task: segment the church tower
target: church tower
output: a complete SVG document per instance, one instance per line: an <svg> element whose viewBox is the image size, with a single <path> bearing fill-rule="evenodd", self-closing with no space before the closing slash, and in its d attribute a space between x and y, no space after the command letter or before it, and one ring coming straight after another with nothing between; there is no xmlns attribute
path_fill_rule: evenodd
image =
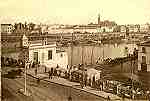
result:
<svg viewBox="0 0 150 101"><path fill-rule="evenodd" d="M100 25L100 14L98 14L98 25Z"/></svg>

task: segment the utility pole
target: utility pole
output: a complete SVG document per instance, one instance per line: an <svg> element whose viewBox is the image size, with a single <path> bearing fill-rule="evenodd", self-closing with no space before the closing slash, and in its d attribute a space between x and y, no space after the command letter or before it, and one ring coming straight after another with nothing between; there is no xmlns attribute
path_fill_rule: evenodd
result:
<svg viewBox="0 0 150 101"><path fill-rule="evenodd" d="M93 46L92 49L91 60L91 65L93 65L93 59L94 47L96 46Z"/></svg>
<svg viewBox="0 0 150 101"><path fill-rule="evenodd" d="M104 42L103 44L103 63L104 61Z"/></svg>
<svg viewBox="0 0 150 101"><path fill-rule="evenodd" d="M133 79L133 75L135 63L132 63L132 56L131 59L131 81L132 85L131 83L132 87L132 94L133 92L134 90ZM133 46L134 48L135 40L135 32L134 35ZM134 94L133 94L132 95L132 99L134 99Z"/></svg>
<svg viewBox="0 0 150 101"><path fill-rule="evenodd" d="M72 41L71 48L71 67L72 69L73 62L73 58L72 60L73 54L73 39L74 27L73 29L72 35L72 39L71 43Z"/></svg>
<svg viewBox="0 0 150 101"><path fill-rule="evenodd" d="M25 61L25 89L24 87L25 91L25 95L27 95L27 84L26 75L27 72L26 68L27 70L26 66L27 68L27 63Z"/></svg>
<svg viewBox="0 0 150 101"><path fill-rule="evenodd" d="M28 62L29 58L28 54L29 56L28 51L28 47L30 46L26 47L25 48L25 58L26 56L25 61L25 76L24 74L25 78L25 88L24 89L25 93L24 91L25 95L28 95L27 90L27 68L29 68L29 63Z"/></svg>
<svg viewBox="0 0 150 101"><path fill-rule="evenodd" d="M83 57L84 57L83 54L84 56L83 49L83 44L82 47L82 64L84 64Z"/></svg>
<svg viewBox="0 0 150 101"><path fill-rule="evenodd" d="M82 64L84 64L84 59L83 61L84 57L84 52L83 51L84 47L82 43ZM83 31L83 26L82 28L82 33ZM80 38L81 40L81 35Z"/></svg>
<svg viewBox="0 0 150 101"><path fill-rule="evenodd" d="M72 56L73 58L73 39L74 27L73 30L72 35L72 39L71 43L72 41L71 46L71 65L69 69L69 74L72 74L70 73L71 71L70 70L72 69L73 61ZM70 88L70 94L68 98L68 101L72 101L71 92L71 85ZM69 76L69 78L70 78L70 77Z"/></svg>
<svg viewBox="0 0 150 101"><path fill-rule="evenodd" d="M22 42L23 40L23 48L24 58L25 68L24 66L25 75L24 73L25 79L25 85L24 88L25 86L24 91L24 95L29 96L29 93L27 93L27 68L29 65L28 61L29 59L29 49L28 51L29 45L28 39L24 34L23 38Z"/></svg>

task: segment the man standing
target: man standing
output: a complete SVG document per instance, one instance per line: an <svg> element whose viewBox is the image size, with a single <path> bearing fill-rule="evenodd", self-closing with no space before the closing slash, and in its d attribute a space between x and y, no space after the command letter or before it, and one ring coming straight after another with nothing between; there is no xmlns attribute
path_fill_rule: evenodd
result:
<svg viewBox="0 0 150 101"><path fill-rule="evenodd" d="M88 76L86 72L85 75L85 81L84 79L85 83L85 87L87 84L87 78Z"/></svg>
<svg viewBox="0 0 150 101"><path fill-rule="evenodd" d="M93 79L92 86L95 87L95 76L93 76Z"/></svg>
<svg viewBox="0 0 150 101"><path fill-rule="evenodd" d="M37 68L35 68L35 75L37 75Z"/></svg>
<svg viewBox="0 0 150 101"><path fill-rule="evenodd" d="M37 79L37 84L41 83L40 82L40 78Z"/></svg>
<svg viewBox="0 0 150 101"><path fill-rule="evenodd" d="M110 97L108 95L107 101L110 101Z"/></svg>
<svg viewBox="0 0 150 101"><path fill-rule="evenodd" d="M80 83L82 90L84 86L83 84L83 81L81 79Z"/></svg>
<svg viewBox="0 0 150 101"><path fill-rule="evenodd" d="M50 69L48 73L49 73L49 80L51 78L51 74Z"/></svg>
<svg viewBox="0 0 150 101"><path fill-rule="evenodd" d="M72 101L72 99L71 94L68 98L68 101Z"/></svg>
<svg viewBox="0 0 150 101"><path fill-rule="evenodd" d="M91 86L91 78L89 78L89 86Z"/></svg>
<svg viewBox="0 0 150 101"><path fill-rule="evenodd" d="M51 70L51 76L53 76L53 72L54 72L52 67Z"/></svg>
<svg viewBox="0 0 150 101"><path fill-rule="evenodd" d="M46 67L45 65L45 67L45 74L47 70Z"/></svg>

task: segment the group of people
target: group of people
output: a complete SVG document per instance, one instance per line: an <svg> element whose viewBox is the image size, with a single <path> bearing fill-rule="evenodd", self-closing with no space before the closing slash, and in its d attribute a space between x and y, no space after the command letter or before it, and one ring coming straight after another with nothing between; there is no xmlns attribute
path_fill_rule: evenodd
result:
<svg viewBox="0 0 150 101"><path fill-rule="evenodd" d="M83 88L87 86L89 86L98 90L102 91L108 88L109 88L109 82L106 82L109 80L99 79L97 81L95 76L93 76L89 78L86 72L84 74L84 72L80 74L76 77L78 79L81 86L81 88ZM65 78L70 80L76 76L76 75L73 74L71 70L70 72L68 67L68 72L67 70L64 72L57 68L59 68L58 64L55 68L51 68L48 70L47 71L45 67L45 72L48 73L49 79L53 79L55 76L55 78L59 77L63 77L61 76L62 72L63 72L65 76ZM114 85L113 90L114 94L117 94L116 90L117 92L117 90L115 86ZM35 73L37 74L37 69L35 69ZM125 97L123 94L123 98ZM39 82L39 81L40 80L36 81Z"/></svg>
<svg viewBox="0 0 150 101"><path fill-rule="evenodd" d="M9 66L23 66L24 65L24 61L20 59L15 59L7 57L3 57L2 55L1 60L2 67Z"/></svg>
<svg viewBox="0 0 150 101"><path fill-rule="evenodd" d="M49 79L52 79L54 77L60 77L61 73L61 71L57 71L56 68L52 68L48 71L49 77Z"/></svg>

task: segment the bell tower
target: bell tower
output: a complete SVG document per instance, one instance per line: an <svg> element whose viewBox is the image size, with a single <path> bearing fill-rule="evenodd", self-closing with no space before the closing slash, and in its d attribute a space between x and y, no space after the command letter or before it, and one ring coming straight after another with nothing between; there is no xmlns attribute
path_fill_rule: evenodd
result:
<svg viewBox="0 0 150 101"><path fill-rule="evenodd" d="M100 25L100 14L98 14L98 25Z"/></svg>

